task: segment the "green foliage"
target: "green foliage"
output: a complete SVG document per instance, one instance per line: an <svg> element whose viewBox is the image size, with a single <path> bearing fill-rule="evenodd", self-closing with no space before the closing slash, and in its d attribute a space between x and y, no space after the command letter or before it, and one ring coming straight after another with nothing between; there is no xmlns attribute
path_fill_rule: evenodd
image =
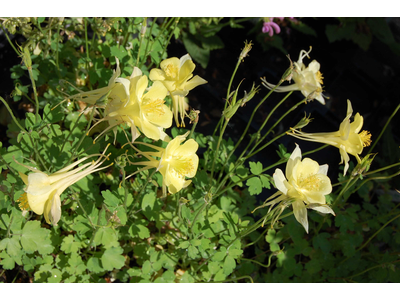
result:
<svg viewBox="0 0 400 300"><path fill-rule="evenodd" d="M397 251L400 242L398 205L392 201L390 181L374 178L375 170L352 177L340 175L333 192L325 198L337 214L334 218L308 208L309 235L293 215L291 199L283 197L271 206L270 198L262 198L263 193L280 197L271 172L278 164L282 170L292 154L281 144L275 149L280 159L269 166L253 159L255 153L264 146L263 128L252 135L248 146L241 154L236 139L227 138L229 120L222 117L213 134L197 133L194 127L180 128L174 126L166 131L173 138L187 134L199 144L199 164L195 177L183 176L178 166L172 174L190 181L177 193L168 192L163 166L154 164L146 170L146 159L156 159L158 152L167 147L168 141L153 141L142 132L133 145L130 127L122 123L100 137L109 124L103 122L93 125L106 114L104 108L112 99L101 95L94 106L71 97L81 91L89 91L107 87L119 60L122 78L129 78L135 65L146 75L167 57L167 47L172 37L180 39L194 60L205 68L208 64L211 51L225 47L218 35L223 27L238 28L249 19L195 18L124 18L9 18L1 21L7 32L21 35L26 39L22 46L29 51L32 62L31 70L24 63L13 66L9 71L14 84L11 102L30 101L35 109L16 119L11 108L7 111L14 117L7 128L8 146L0 145L0 273L10 282L9 274L22 274L34 282L191 282L320 282L399 282ZM81 178L74 177L60 193L61 217L57 225L47 224L44 215L56 209L48 199L40 215L24 206L24 193L29 191L25 176L37 171L63 177L62 169L77 161L74 174L93 168L99 158L105 160L100 169ZM327 36L332 41L350 38L364 48L368 47L373 34L398 51L392 35L381 19L346 19L343 28L327 27ZM290 26L305 34L315 35L316 30L300 22L289 22ZM361 26L370 26L372 34L354 36L354 31ZM268 43L285 51L284 40L278 36ZM32 192L39 194L51 185L44 184ZM393 149L394 141L388 138L388 147ZM56 199L54 190L47 198ZM170 97L165 100L168 105L173 105ZM78 162L89 155L91 160ZM191 164L180 161L185 167ZM383 192L375 194L378 187Z"/></svg>

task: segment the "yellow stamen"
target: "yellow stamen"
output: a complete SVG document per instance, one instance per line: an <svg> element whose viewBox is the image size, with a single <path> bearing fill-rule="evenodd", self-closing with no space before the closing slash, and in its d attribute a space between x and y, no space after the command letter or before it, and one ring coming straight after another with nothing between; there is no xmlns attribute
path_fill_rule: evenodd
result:
<svg viewBox="0 0 400 300"><path fill-rule="evenodd" d="M178 173L181 177L187 176L193 172L194 170L194 164L192 160L192 159L184 157L173 156L171 163L171 165L176 173Z"/></svg>
<svg viewBox="0 0 400 300"><path fill-rule="evenodd" d="M19 208L23 211L24 210L30 210L29 203L28 205L27 193L23 193L17 201L18 202L20 203L18 204Z"/></svg>
<svg viewBox="0 0 400 300"><path fill-rule="evenodd" d="M169 77L171 79L175 79L177 76L178 72L178 68L172 64L168 64L165 68L164 72L166 73L167 77Z"/></svg>
<svg viewBox="0 0 400 300"><path fill-rule="evenodd" d="M363 143L363 147L371 146L370 145L372 141L371 140L371 136L372 136L370 132L365 130L363 130L363 131L359 133L360 138Z"/></svg>
<svg viewBox="0 0 400 300"><path fill-rule="evenodd" d="M312 175L305 178L301 175L298 180L299 186L300 188L305 189L309 191L317 191L319 190L320 182L321 180L316 175Z"/></svg>
<svg viewBox="0 0 400 300"><path fill-rule="evenodd" d="M316 78L318 82L319 82L322 86L323 82L324 77L323 77L321 72L319 70L316 75Z"/></svg>
<svg viewBox="0 0 400 300"><path fill-rule="evenodd" d="M141 107L145 114L152 113L157 113L160 115L164 115L164 105L165 101L161 99L155 99L157 100L149 101L145 104L141 106Z"/></svg>

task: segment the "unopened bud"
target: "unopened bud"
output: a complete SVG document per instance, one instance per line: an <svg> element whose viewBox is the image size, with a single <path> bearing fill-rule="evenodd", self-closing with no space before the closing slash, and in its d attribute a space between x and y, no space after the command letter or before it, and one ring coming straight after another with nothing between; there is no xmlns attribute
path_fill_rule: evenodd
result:
<svg viewBox="0 0 400 300"><path fill-rule="evenodd" d="M352 172L351 176L353 177L360 176L360 179L363 179L363 174L367 172L369 170L373 160L375 157L377 153L374 154L370 153L369 155L368 153L354 169Z"/></svg>
<svg viewBox="0 0 400 300"><path fill-rule="evenodd" d="M141 36L144 37L146 32L147 26L147 17L145 17L143 22L142 25L140 32Z"/></svg>
<svg viewBox="0 0 400 300"><path fill-rule="evenodd" d="M311 114L307 117L306 112L305 115L294 127L294 129L300 129L308 125L313 119L312 119L309 117Z"/></svg>
<svg viewBox="0 0 400 300"><path fill-rule="evenodd" d="M254 87L254 82L253 85L249 93L248 94L245 90L245 95L242 99L241 104L242 107L255 96L255 94L259 92L260 86Z"/></svg>
<svg viewBox="0 0 400 300"><path fill-rule="evenodd" d="M199 116L200 112L200 110L195 110L193 109L189 114L190 124L194 123L198 123Z"/></svg>

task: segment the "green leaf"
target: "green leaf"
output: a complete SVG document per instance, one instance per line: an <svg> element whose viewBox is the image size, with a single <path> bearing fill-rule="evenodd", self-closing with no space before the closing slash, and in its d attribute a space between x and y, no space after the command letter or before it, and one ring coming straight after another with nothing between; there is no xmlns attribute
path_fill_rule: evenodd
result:
<svg viewBox="0 0 400 300"><path fill-rule="evenodd" d="M101 259L103 265L103 269L111 271L114 269L120 269L124 266L125 262L125 258L122 254L124 250L120 247L111 247L113 248L106 249L106 250L102 256Z"/></svg>
<svg viewBox="0 0 400 300"><path fill-rule="evenodd" d="M248 186L248 190L251 196L252 195L257 195L261 193L262 191L262 185L261 181L259 177L255 177L251 178L246 181L246 185Z"/></svg>
<svg viewBox="0 0 400 300"><path fill-rule="evenodd" d="M96 245L102 244L106 247L104 248L116 247L119 245L118 238L116 234L113 230L112 228L100 228L97 232L94 238L94 241Z"/></svg>
<svg viewBox="0 0 400 300"><path fill-rule="evenodd" d="M141 206L143 214L151 221L155 220L156 218L156 214L153 209L154 209L155 204L156 200L156 194L153 192L149 192L151 193L146 194L143 198Z"/></svg>
<svg viewBox="0 0 400 300"><path fill-rule="evenodd" d="M223 270L225 275L227 276L233 272L233 271L236 267L236 263L235 259L228 255L225 260L223 266Z"/></svg>
<svg viewBox="0 0 400 300"><path fill-rule="evenodd" d="M260 177L259 175L262 185L262 187L265 188L270 189L271 187L271 183L270 185L271 179L266 175L261 174Z"/></svg>
<svg viewBox="0 0 400 300"><path fill-rule="evenodd" d="M252 174L256 175L260 175L262 172L263 166L261 162L249 162L250 170Z"/></svg>
<svg viewBox="0 0 400 300"><path fill-rule="evenodd" d="M192 58L199 63L204 68L206 68L209 60L210 55L210 51L211 50L202 48L203 47L199 45L199 41L197 40L196 39L194 35L187 33L183 32L183 42L186 49L189 53Z"/></svg>
<svg viewBox="0 0 400 300"><path fill-rule="evenodd" d="M129 234L133 237L137 237L138 235L140 239L145 239L150 237L150 232L148 228L144 226L139 224L137 225L133 224L129 229Z"/></svg>
<svg viewBox="0 0 400 300"><path fill-rule="evenodd" d="M66 253L78 252L78 250L82 247L80 243L78 242L74 242L74 236L72 235L68 235L68 236L64 238L60 249Z"/></svg>
<svg viewBox="0 0 400 300"><path fill-rule="evenodd" d="M28 221L25 225L22 231L21 242L22 245L24 249L27 253L32 253L40 248L43 248L43 245L49 232L45 229L40 227L40 222L38 221Z"/></svg>
<svg viewBox="0 0 400 300"><path fill-rule="evenodd" d="M106 206L112 207L116 207L121 203L121 199L115 195L109 190L106 190L101 192L103 197L104 197L104 202L108 205Z"/></svg>
<svg viewBox="0 0 400 300"><path fill-rule="evenodd" d="M224 259L227 254L226 252L227 252L226 248L225 247L221 247L219 251L214 254L214 256L212 256L211 260L216 262L221 261Z"/></svg>
<svg viewBox="0 0 400 300"><path fill-rule="evenodd" d="M198 249L194 246L190 245L188 248L188 256L193 259L195 259L196 258L198 253L199 253Z"/></svg>
<svg viewBox="0 0 400 300"><path fill-rule="evenodd" d="M87 263L87 268L90 272L97 273L103 272L105 270L101 267L100 260L100 259L96 257L90 257Z"/></svg>

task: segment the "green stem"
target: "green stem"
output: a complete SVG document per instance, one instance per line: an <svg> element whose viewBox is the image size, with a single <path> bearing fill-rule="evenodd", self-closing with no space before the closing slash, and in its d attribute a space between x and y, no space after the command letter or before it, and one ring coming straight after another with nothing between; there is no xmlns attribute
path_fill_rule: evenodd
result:
<svg viewBox="0 0 400 300"><path fill-rule="evenodd" d="M129 218L133 211L136 204L139 200L139 197L145 189L147 185L150 181L150 180L157 171L157 169L156 169L146 178L146 182L143 185L135 198L134 203L133 201L132 206L127 215L128 217Z"/></svg>
<svg viewBox="0 0 400 300"><path fill-rule="evenodd" d="M211 170L210 183L210 189L211 191L213 177L215 164L216 158L219 156L218 153L221 141L225 130L229 122L230 121L226 120L221 130L217 144L217 146L213 154L213 158Z"/></svg>
<svg viewBox="0 0 400 300"><path fill-rule="evenodd" d="M86 53L86 69L89 75L89 70L90 66L89 61L90 63L89 50L88 40L87 27L87 17L85 17L85 35ZM92 90L91 84L89 79L88 82L90 90Z"/></svg>
<svg viewBox="0 0 400 300"><path fill-rule="evenodd" d="M142 29L141 27L140 34L140 41L137 57L136 66L139 66L140 56L141 49L142 47L143 41L145 34L146 33L142 33ZM144 18L143 22L147 24L147 18L148 17ZM143 25L142 26L143 28Z"/></svg>
<svg viewBox="0 0 400 300"><path fill-rule="evenodd" d="M387 263L382 263L367 269L354 275L350 276L346 278L343 279L347 280L345 279L350 279L354 277L356 277L372 270L379 267L383 267L387 264L388 264L389 263ZM396 260L396 261L389 262L390 265L391 264L392 264L400 262L400 260Z"/></svg>
<svg viewBox="0 0 400 300"><path fill-rule="evenodd" d="M249 261L253 263L255 263L265 268L269 268L271 264L272 255L273 257L274 255L273 253L269 255L268 264L266 265L259 262L255 260L244 258L240 258L240 260Z"/></svg>
<svg viewBox="0 0 400 300"><path fill-rule="evenodd" d="M6 30L3 26L1 23L1 25L2 29L9 43L12 47L18 56L20 55L20 53L15 47L11 41L8 35Z"/></svg>
<svg viewBox="0 0 400 300"><path fill-rule="evenodd" d="M170 38L171 39L176 27L177 27L180 19L180 17L179 17L175 19L175 27L172 29L170 34L164 47L163 46L163 51L160 57L162 59L163 56L166 50L166 49L170 42ZM173 19L172 17L171 22Z"/></svg>
<svg viewBox="0 0 400 300"><path fill-rule="evenodd" d="M11 109L6 101L0 96L0 99L3 104L4 104L11 116L16 125L20 128L20 130L26 134L28 134L29 135L27 131L22 127L14 115Z"/></svg>
<svg viewBox="0 0 400 300"><path fill-rule="evenodd" d="M144 54L146 58L147 54L148 56L148 48L150 44L150 41L152 37L152 32L154 27L156 23L157 17L155 17L150 28L147 40L146 41L146 45ZM139 68L141 68L145 62L145 60L143 60L140 65Z"/></svg>
<svg viewBox="0 0 400 300"><path fill-rule="evenodd" d="M66 165L69 165L71 161L75 158L75 154L78 150L83 141L87 135L89 129L91 125L92 120L94 115L95 108L93 107L88 124L86 130L86 131L82 136L75 148L71 156ZM83 116L83 113L82 114Z"/></svg>
<svg viewBox="0 0 400 300"><path fill-rule="evenodd" d="M30 67L28 67L29 76L32 84L32 89L33 87L35 101L36 105L35 104L36 108L35 119L36 123L38 123L39 117L39 103L37 93L35 81L33 77L32 68Z"/></svg>
<svg viewBox="0 0 400 300"><path fill-rule="evenodd" d="M367 153L367 154L371 153L371 152L383 134L387 127L390 122L394 116L400 108L400 104L399 104L394 111L387 121L384 127L380 133L377 139L376 138L372 146L370 147L368 152Z"/></svg>

